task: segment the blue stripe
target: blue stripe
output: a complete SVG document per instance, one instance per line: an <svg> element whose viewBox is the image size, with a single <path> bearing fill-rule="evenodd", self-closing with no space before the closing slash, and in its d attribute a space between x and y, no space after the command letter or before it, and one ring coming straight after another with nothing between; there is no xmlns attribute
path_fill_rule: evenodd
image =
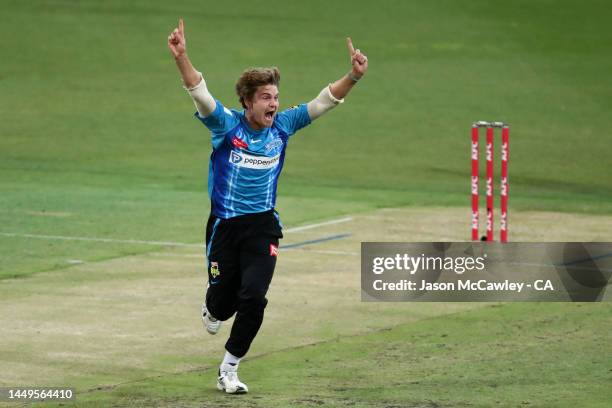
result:
<svg viewBox="0 0 612 408"><path fill-rule="evenodd" d="M278 213L274 210L273 212L274 216L277 220L277 223L278 221L280 227L282 228L280 229L284 228L284 227L280 219L280 217Z"/></svg>
<svg viewBox="0 0 612 408"><path fill-rule="evenodd" d="M211 237L206 249L206 255L209 259L210 251L214 237L217 227L219 224L221 220L220 218L217 218L213 226L213 231L212 229ZM210 264L210 259L209 262Z"/></svg>
<svg viewBox="0 0 612 408"><path fill-rule="evenodd" d="M300 247L312 244L328 241L341 239L349 236L352 234L346 233L345 234L341 234L322 238L318 239L305 241L292 244L284 245L281 247L284 249Z"/></svg>

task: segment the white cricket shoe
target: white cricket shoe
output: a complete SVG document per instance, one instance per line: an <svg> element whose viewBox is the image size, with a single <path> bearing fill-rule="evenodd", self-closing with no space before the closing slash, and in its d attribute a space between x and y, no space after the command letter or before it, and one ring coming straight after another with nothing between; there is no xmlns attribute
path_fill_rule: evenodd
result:
<svg viewBox="0 0 612 408"><path fill-rule="evenodd" d="M248 387L238 379L237 366L233 366L229 364L221 364L217 381L217 388L220 390L230 394L242 394L248 392Z"/></svg>
<svg viewBox="0 0 612 408"><path fill-rule="evenodd" d="M213 335L217 334L219 330L221 325L221 321L217 320L209 313L206 307L205 301L202 305L202 320L204 327L209 334Z"/></svg>

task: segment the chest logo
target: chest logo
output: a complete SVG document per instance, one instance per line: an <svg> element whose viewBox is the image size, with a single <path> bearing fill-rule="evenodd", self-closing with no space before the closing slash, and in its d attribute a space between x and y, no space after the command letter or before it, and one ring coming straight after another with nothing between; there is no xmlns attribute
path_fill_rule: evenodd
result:
<svg viewBox="0 0 612 408"><path fill-rule="evenodd" d="M248 148L248 144L244 141L235 136L234 136L232 140L232 145L237 148Z"/></svg>
<svg viewBox="0 0 612 408"><path fill-rule="evenodd" d="M236 164L240 163L243 159L242 155L234 151L232 151L230 157L230 161L232 164Z"/></svg>
<svg viewBox="0 0 612 408"><path fill-rule="evenodd" d="M232 151L229 157L229 162L236 166L245 168L254 169L270 169L274 168L278 165L280 158L280 154L272 157L261 156L257 156L251 155L241 152Z"/></svg>
<svg viewBox="0 0 612 408"><path fill-rule="evenodd" d="M274 149L282 146L283 144L282 140L279 138L277 138L273 140L265 145L266 152L268 152Z"/></svg>

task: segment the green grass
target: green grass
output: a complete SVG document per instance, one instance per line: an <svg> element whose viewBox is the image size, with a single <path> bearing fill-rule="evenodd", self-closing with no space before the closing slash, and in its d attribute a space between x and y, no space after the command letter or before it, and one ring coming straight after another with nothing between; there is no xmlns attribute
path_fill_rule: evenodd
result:
<svg viewBox="0 0 612 408"><path fill-rule="evenodd" d="M202 407L308 407L315 406L338 407L576 407L606 407L612 397L612 392L608 385L612 374L606 346L612 324L609 305L551 304L497 304L483 309L428 319L361 336L344 337L310 346L273 353L243 363L241 374L254 392L244 396L227 396L214 389L215 369L193 371L180 374L156 376L78 395L78 406L148 406L152 405Z"/></svg>
<svg viewBox="0 0 612 408"><path fill-rule="evenodd" d="M245 1L231 8L221 3L182 2L180 6L141 1L127 3L113 0L104 2L34 1L3 1L0 43L7 57L0 68L0 222L3 231L135 239L198 241L208 208L205 191L209 137L206 130L191 117L193 106L184 92L164 41L179 16L185 17L189 51L196 66L204 72L213 94L230 106L237 105L232 83L246 66L276 64L282 69L282 104L287 106L313 98L323 86L348 70L344 38L348 34L370 56L371 70L342 106L292 139L280 188L279 206L288 225L366 209L395 206L467 205L469 126L474 119L499 119L511 122L511 208L612 214L612 146L606 132L612 127L611 30L607 22L612 13L606 2L536 1L503 2L438 0L430 2L387 1L384 8L370 2L333 3L316 1L303 5L274 2L266 8ZM34 243L3 238L1 276L17 276L58 267L72 250L72 243ZM141 247L102 247L91 244L78 247L79 257L93 260L146 250ZM34 217L27 212L71 212L77 215L68 219Z"/></svg>
<svg viewBox="0 0 612 408"><path fill-rule="evenodd" d="M521 0L511 2L478 0L291 2L186 2L135 1L3 0L0 16L0 209L0 233L11 233L201 243L209 206L206 185L210 145L208 131L192 118L193 106L183 89L164 41L180 15L185 18L189 52L196 67L203 71L213 95L229 106L238 106L232 84L246 66L278 65L282 71L281 104L285 107L314 98L322 87L349 71L344 39L348 34L369 57L370 71L343 105L291 139L280 185L278 206L285 224L289 226L387 207L469 206L469 133L472 120L503 120L511 123L510 210L537 210L612 215L611 127L612 123L611 9L607 1ZM84 396L82 401L106 405L146 405L162 399L167 405L238 406L336 405L371 406L604 406L611 394L602 386L610 381L609 369L597 357L609 342L610 324L608 306L507 305L403 326L389 331L268 355L244 365L244 374L259 393L236 400L225 399L208 388L211 372L193 372L129 384ZM36 296L30 278L46 270L61 277L76 260L92 263L158 249L136 244L31 239L0 235L0 281L19 278L19 291ZM91 377L110 384L118 373L104 366ZM170 358L158 361L155 368L173 365ZM0 299L14 288L8 284L0 289ZM389 374L408 378L398 386Z"/></svg>

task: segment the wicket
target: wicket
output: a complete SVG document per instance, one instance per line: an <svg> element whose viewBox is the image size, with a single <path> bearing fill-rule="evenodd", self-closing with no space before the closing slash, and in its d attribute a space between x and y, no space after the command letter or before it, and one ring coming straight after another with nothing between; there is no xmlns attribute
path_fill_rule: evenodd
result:
<svg viewBox="0 0 612 408"><path fill-rule="evenodd" d="M494 181L494 128L501 128L501 136L502 140L501 153L501 179L500 202L501 217L500 226L500 242L507 242L508 238L508 200L509 194L508 171L509 149L509 126L502 122L493 122L480 121L472 123L471 146L472 173L471 178L472 212L471 226L472 230L472 241L479 241L479 129L482 127L486 128L486 207L487 211L486 236L481 237L483 241L494 241L494 189L493 185Z"/></svg>

